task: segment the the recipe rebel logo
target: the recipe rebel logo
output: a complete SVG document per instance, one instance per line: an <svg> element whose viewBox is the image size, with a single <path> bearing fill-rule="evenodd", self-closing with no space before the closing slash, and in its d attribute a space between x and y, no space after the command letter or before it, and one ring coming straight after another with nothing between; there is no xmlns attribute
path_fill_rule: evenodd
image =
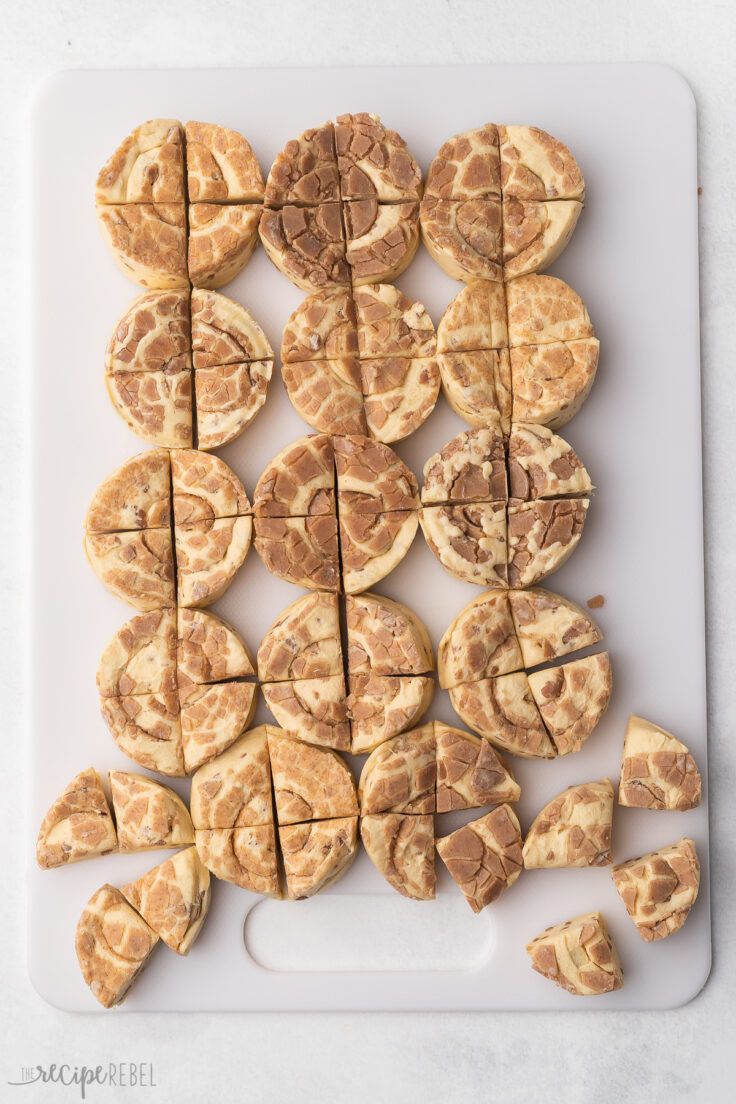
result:
<svg viewBox="0 0 736 1104"><path fill-rule="evenodd" d="M53 1063L47 1066L39 1065L21 1066L19 1079L6 1081L9 1086L20 1087L35 1084L56 1084L78 1089L80 1099L87 1100L87 1090L92 1086L96 1086L115 1089L145 1089L157 1087L153 1064L142 1062L111 1062L93 1067Z"/></svg>

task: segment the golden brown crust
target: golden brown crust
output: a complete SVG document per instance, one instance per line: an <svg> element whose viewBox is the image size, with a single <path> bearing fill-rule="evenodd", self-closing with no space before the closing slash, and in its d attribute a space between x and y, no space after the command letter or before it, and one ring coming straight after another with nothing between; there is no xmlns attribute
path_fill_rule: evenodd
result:
<svg viewBox="0 0 736 1104"><path fill-rule="evenodd" d="M506 282L523 275L544 271L561 255L571 238L582 210L582 204L576 201L526 202L514 197L503 197L503 275Z"/></svg>
<svg viewBox="0 0 736 1104"><path fill-rule="evenodd" d="M583 200L585 195L585 184L579 168L569 149L560 141L539 128L528 126L499 126L498 130L501 164L501 183L504 196L514 196L526 200L555 199L570 199Z"/></svg>
<svg viewBox="0 0 736 1104"><path fill-rule="evenodd" d="M201 861L218 879L232 883L243 889L274 899L280 899L283 895L280 887L276 843L276 832L273 823L249 827L202 829L196 830L196 846Z"/></svg>
<svg viewBox="0 0 736 1104"><path fill-rule="evenodd" d="M103 205L127 203L131 204L184 202L185 195L183 154L184 136L182 125L174 119L152 119L137 127L121 144L104 165L97 178L96 203Z"/></svg>
<svg viewBox="0 0 736 1104"><path fill-rule="evenodd" d="M518 819L509 805L505 804L437 841L437 851L464 895L473 912L478 913L516 881L522 868L521 834Z"/></svg>
<svg viewBox="0 0 736 1104"><path fill-rule="evenodd" d="M351 750L353 754L361 754L372 751L383 742L418 724L431 704L435 689L435 680L427 676L385 676L369 673L349 676L350 694L346 700L351 730Z"/></svg>
<svg viewBox="0 0 736 1104"><path fill-rule="evenodd" d="M222 287L236 277L250 259L259 243L258 230L262 207L248 204L222 206L214 203L191 203L188 209L188 272L191 283L197 288L214 289Z"/></svg>
<svg viewBox="0 0 736 1104"><path fill-rule="evenodd" d="M579 751L607 709L612 687L611 667L608 653L601 653L566 663L550 670L529 673L529 687L560 756Z"/></svg>
<svg viewBox="0 0 736 1104"><path fill-rule="evenodd" d="M485 502L465 505L437 506L424 506L418 517L427 543L445 570L455 578L487 587L505 587L507 583L507 537L506 504Z"/></svg>
<svg viewBox="0 0 736 1104"><path fill-rule="evenodd" d="M421 493L421 500L424 505L506 501L507 495L505 439L498 425L462 431L424 464L424 481Z"/></svg>
<svg viewBox="0 0 736 1104"><path fill-rule="evenodd" d="M171 484L175 525L180 526L249 514L251 507L243 485L233 471L218 457L195 450L181 450L171 451Z"/></svg>
<svg viewBox="0 0 736 1104"><path fill-rule="evenodd" d="M383 513L391 511L410 511L419 508L419 497L416 477L391 448L379 442L355 435L334 438L335 462L340 513Z"/></svg>
<svg viewBox="0 0 736 1104"><path fill-rule="evenodd" d="M377 747L368 758L362 769L359 785L361 814L388 812L426 814L435 812L436 764L434 726L432 722L394 737Z"/></svg>
<svg viewBox="0 0 736 1104"><path fill-rule="evenodd" d="M262 684L262 691L267 705L279 726L287 733L307 743L349 752L351 744L350 727L347 710L344 677L341 672L329 677Z"/></svg>
<svg viewBox="0 0 736 1104"><path fill-rule="evenodd" d="M611 833L614 793L610 782L606 777L603 781L579 784L569 787L546 804L530 825L523 847L524 864L527 869L584 866L602 866L611 864Z"/></svg>
<svg viewBox="0 0 736 1104"><path fill-rule="evenodd" d="M102 583L111 593L136 609L146 611L175 606L176 602L172 545L170 529L145 529L141 531L99 534L86 533L84 544L88 561Z"/></svg>
<svg viewBox="0 0 736 1104"><path fill-rule="evenodd" d="M186 772L190 773L228 748L249 725L256 708L257 687L256 683L234 682L223 682L214 684L188 687L184 695L180 690L182 746Z"/></svg>
<svg viewBox="0 0 736 1104"><path fill-rule="evenodd" d="M508 673L521 669L524 665L509 602L509 593L502 591L488 591L472 601L464 608L447 629L440 642L438 652L438 673L440 686L446 689Z"/></svg>
<svg viewBox="0 0 736 1104"><path fill-rule="evenodd" d="M509 342L506 313L506 295L504 285L493 281L480 280L469 283L448 305L437 328L438 353L453 353L506 348Z"/></svg>
<svg viewBox="0 0 736 1104"><path fill-rule="evenodd" d="M345 202L343 209L346 235L345 256L353 288L366 284L390 283L403 273L413 259L419 244L419 203L382 204L373 199Z"/></svg>
<svg viewBox="0 0 736 1104"><path fill-rule="evenodd" d="M683 837L677 843L615 866L612 871L614 884L645 943L668 937L682 927L698 895L700 876L700 866L694 842Z"/></svg>
<svg viewBox="0 0 736 1104"><path fill-rule="evenodd" d="M580 408L590 392L596 373L599 351L599 342L593 338L583 340L524 346L510 350L510 374L513 397L513 415L515 420L545 424L552 429L559 429L569 421Z"/></svg>
<svg viewBox="0 0 736 1104"><path fill-rule="evenodd" d="M175 375L158 372L115 373L107 376L105 381L109 398L116 411L134 433L143 440L157 446L172 448L189 447L193 440L192 392L192 374L187 371Z"/></svg>
<svg viewBox="0 0 736 1104"><path fill-rule="evenodd" d="M360 362L355 358L337 360L314 360L284 364L282 368L282 376L285 388L293 406L307 424L319 432L350 434L354 433L365 434L367 430L361 387Z"/></svg>
<svg viewBox="0 0 736 1104"><path fill-rule="evenodd" d="M700 804L702 784L697 766L687 747L670 733L643 718L631 715L628 722L622 758L621 777L618 798L619 805L664 810L688 810Z"/></svg>
<svg viewBox="0 0 736 1104"><path fill-rule="evenodd" d="M182 776L186 774L183 756L178 695L171 693L159 693L133 696L105 698L101 700L102 716L115 741L124 753L144 768L171 776Z"/></svg>
<svg viewBox="0 0 736 1104"><path fill-rule="evenodd" d="M432 196L443 199L466 200L493 196L500 197L501 190L498 128L492 123L475 129L463 132L445 142L429 166L424 196Z"/></svg>
<svg viewBox="0 0 736 1104"><path fill-rule="evenodd" d="M257 656L259 678L261 682L273 682L303 679L323 678L340 674L343 670L340 634L338 602L335 595L322 592L317 592L299 599L287 607L271 626L263 638Z"/></svg>
<svg viewBox="0 0 736 1104"><path fill-rule="evenodd" d="M134 299L118 319L108 341L105 353L105 368L107 373L126 372L162 372L169 375L177 375L191 369L191 347L189 313L190 296L188 290L148 291Z"/></svg>
<svg viewBox="0 0 736 1104"><path fill-rule="evenodd" d="M390 357L425 358L434 356L437 348L434 326L423 304L411 300L391 283L356 288L353 296L357 318L358 347L361 358Z"/></svg>
<svg viewBox="0 0 736 1104"><path fill-rule="evenodd" d="M110 791L117 827L119 848L121 852L133 852L162 848L178 848L194 843L194 830L189 812L183 801L173 790L145 776L117 770L108 773Z"/></svg>
<svg viewBox="0 0 736 1104"><path fill-rule="evenodd" d="M100 777L94 768L88 768L73 779L51 806L43 820L36 843L36 858L40 869L48 869L110 853L117 849L118 843L115 829Z"/></svg>
<svg viewBox="0 0 736 1104"><path fill-rule="evenodd" d="M568 443L549 429L542 426L517 423L512 424L508 445L509 497L518 500L572 496L588 496L593 492L593 486L585 466Z"/></svg>
<svg viewBox="0 0 736 1104"><path fill-rule="evenodd" d="M177 672L179 687L191 683L199 684L219 682L230 679L255 677L255 670L253 660L249 650L240 636L229 624L215 614L197 609L182 609L178 610Z"/></svg>
<svg viewBox="0 0 736 1104"><path fill-rule="evenodd" d="M358 353L357 319L354 298L348 289L328 289L310 294L290 317L284 329L281 347L281 360L283 365L319 360L336 360L354 358Z"/></svg>
<svg viewBox="0 0 736 1104"><path fill-rule="evenodd" d="M551 276L529 275L506 284L506 295L509 341L511 347L574 341L593 337L594 333L586 307L579 295L561 280Z"/></svg>
<svg viewBox="0 0 736 1104"><path fill-rule="evenodd" d="M476 733L502 749L524 758L554 758L557 752L550 739L531 693L526 672L514 672L490 679L466 683L450 689L450 700L458 716Z"/></svg>
<svg viewBox="0 0 736 1104"><path fill-rule="evenodd" d="M392 511L378 514L368 513L344 513L339 518L340 550L343 588L346 594L357 594L370 588L392 571L405 556L415 537L418 525L417 512Z"/></svg>
<svg viewBox="0 0 736 1104"><path fill-rule="evenodd" d="M259 826L272 823L271 781L267 740L269 726L261 725L242 735L225 751L198 769L192 778L191 795L191 816L196 829L224 829Z"/></svg>
<svg viewBox="0 0 736 1104"><path fill-rule="evenodd" d="M352 775L344 760L334 751L316 747L286 736L276 729L269 726L268 741L276 810L279 825L352 816L359 812L355 785Z"/></svg>
<svg viewBox="0 0 736 1104"><path fill-rule="evenodd" d="M329 515L317 515L310 517L255 517L255 541L256 551L269 572L279 577L311 590L325 590L336 593L340 591L340 576L338 552L337 518Z"/></svg>
<svg viewBox="0 0 736 1104"><path fill-rule="evenodd" d="M304 899L316 895L343 876L357 855L357 836L358 816L335 819L279 827L279 838L286 882L287 898L294 900Z"/></svg>
<svg viewBox="0 0 736 1104"><path fill-rule="evenodd" d="M335 148L333 123L329 122L322 126L305 131L299 138L289 141L275 159L268 176L265 193L266 207L280 207L292 203L316 206L321 203L339 200L339 178Z"/></svg>
<svg viewBox="0 0 736 1104"><path fill-rule="evenodd" d="M184 203L127 203L121 205L97 206L97 219L105 242L119 268L132 281L150 289L188 288L186 214Z"/></svg>
<svg viewBox="0 0 736 1104"><path fill-rule="evenodd" d="M262 328L249 312L240 304L216 291L196 288L191 293L191 311L193 367L199 369L259 360L272 360L273 350Z"/></svg>
<svg viewBox="0 0 736 1104"><path fill-rule="evenodd" d="M404 896L416 900L431 900L435 898L436 877L434 859L435 844L433 816L390 813L365 815L361 817L361 836L369 857L377 869L395 890Z"/></svg>
<svg viewBox="0 0 736 1104"><path fill-rule="evenodd" d="M338 115L334 128L336 152L342 198L348 200L375 197L379 200L392 203L422 198L422 173L403 138L385 126L376 114L362 113Z"/></svg>
<svg viewBox="0 0 736 1104"><path fill-rule="evenodd" d="M245 203L259 203L263 202L265 187L263 177L253 150L243 136L230 128L190 120L186 125L187 192L190 202Z"/></svg>
<svg viewBox="0 0 736 1104"><path fill-rule="evenodd" d="M421 675L434 670L435 663L430 639L426 628L418 616L405 605L377 594L364 593L359 596L348 596L345 601L348 666L351 674L398 675Z"/></svg>
<svg viewBox="0 0 736 1104"><path fill-rule="evenodd" d="M172 609L160 609L139 615L126 622L111 639L102 654L97 673L97 686L102 697L121 696L176 690L177 681L177 637L176 614Z"/></svg>
<svg viewBox="0 0 736 1104"><path fill-rule="evenodd" d="M259 226L259 234L266 253L278 269L296 286L308 292L323 288L348 287L350 280L340 207L339 203L324 203L314 207L285 206L277 210L264 209Z"/></svg>
<svg viewBox="0 0 736 1104"><path fill-rule="evenodd" d="M314 515L335 515L335 495L334 452L333 439L325 434L315 434L298 439L287 446L276 455L260 477L254 493L254 511L257 517L308 517Z"/></svg>
<svg viewBox="0 0 736 1104"><path fill-rule="evenodd" d="M517 801L521 791L504 759L493 748L489 742L436 721L434 725L436 742L437 768L437 786L436 809L438 813Z"/></svg>
<svg viewBox="0 0 736 1104"><path fill-rule="evenodd" d="M443 391L449 404L456 414L472 426L485 426L497 424L503 433L508 433L512 411L511 369L508 349L495 350L482 350L474 352L444 353L438 357Z"/></svg>
<svg viewBox="0 0 736 1104"><path fill-rule="evenodd" d="M199 449L211 449L218 448L235 439L253 420L265 403L273 368L273 360L259 360L196 370L194 375L195 397L197 416L197 445Z"/></svg>
<svg viewBox="0 0 736 1104"><path fill-rule="evenodd" d="M476 198L465 200L439 199L427 196L421 203L421 229L422 239L429 253L449 276L468 282L480 279L494 281L502 280L502 204L498 198Z"/></svg>
<svg viewBox="0 0 736 1104"><path fill-rule="evenodd" d="M94 997L106 1008L122 1003L158 943L158 936L128 903L118 888L104 884L92 897L81 914L76 930L75 949L82 974Z"/></svg>
<svg viewBox="0 0 736 1104"><path fill-rule="evenodd" d="M530 668L600 642L602 638L600 631L588 612L570 600L542 588L534 588L520 591L510 590L509 597L511 612L524 666Z"/></svg>
<svg viewBox="0 0 736 1104"><path fill-rule="evenodd" d="M199 859L196 847L192 845L151 870L140 879L123 887L121 893L164 942L179 955L187 955L203 926L209 907L211 894L209 872Z"/></svg>
<svg viewBox="0 0 736 1104"><path fill-rule="evenodd" d="M584 498L538 500L509 506L507 513L508 553L508 585L514 588L529 587L542 580L563 565L572 553L581 537L590 499Z"/></svg>
<svg viewBox="0 0 736 1104"><path fill-rule="evenodd" d="M534 969L573 995L596 995L618 989L623 985L623 972L615 946L607 930L604 919L599 912L592 912L549 928L528 944L527 949Z"/></svg>
<svg viewBox="0 0 736 1104"><path fill-rule="evenodd" d="M168 527L170 523L170 465L169 452L165 449L155 449L140 453L128 459L103 480L91 500L85 518L85 528L89 534L111 533L128 530L142 530Z"/></svg>
<svg viewBox="0 0 736 1104"><path fill-rule="evenodd" d="M224 593L244 561L251 544L253 525L252 518L246 516L199 522L193 525L177 526L175 530L178 580L178 603L183 606L208 606Z"/></svg>

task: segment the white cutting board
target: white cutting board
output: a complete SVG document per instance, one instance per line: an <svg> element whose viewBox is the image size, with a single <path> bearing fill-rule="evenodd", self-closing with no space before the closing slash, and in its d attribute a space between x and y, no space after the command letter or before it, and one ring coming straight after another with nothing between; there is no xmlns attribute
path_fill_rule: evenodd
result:
<svg viewBox="0 0 736 1104"><path fill-rule="evenodd" d="M444 139L487 121L540 125L569 144L584 171L589 199L572 241L552 270L584 296L601 342L600 368L592 396L564 432L586 464L598 489L580 546L548 585L580 603L602 592L606 606L596 613L613 659L614 690L609 712L580 753L552 762L513 761L523 794L518 810L524 829L544 803L569 784L618 774L626 717L637 711L674 731L688 744L705 775L706 757L695 106L685 82L665 67L615 65L285 70L74 72L59 75L42 89L33 108L31 184L34 553L32 562L33 684L28 852L30 975L41 996L61 1008L88 1011L99 1008L80 979L73 946L76 921L89 896L106 880L121 885L166 858L167 852L111 857L43 873L34 866L35 832L49 804L79 769L134 766L116 748L99 716L94 672L105 642L133 612L105 591L85 561L81 540L84 508L100 480L143 446L111 409L103 384L103 349L117 316L139 291L114 266L97 229L93 207L94 181L100 165L136 124L156 115L223 123L247 135L265 172L288 139L345 111L373 110L403 135L425 170ZM225 883L215 883L210 917L187 961L160 947L124 1006L124 1011L182 1009L636 1009L679 1006L702 988L710 966L707 789L702 807L685 814L616 809L613 836L616 862L691 835L702 860L701 894L683 931L656 945L642 943L615 892L608 869L532 871L476 918L441 865L436 903L407 902L388 887L363 853L339 884L311 902L267 902ZM531 971L524 944L544 927L592 909L603 910L622 958L627 980L622 990L593 1001L579 1002ZM403 563L376 589L414 608L428 625L435 647L444 629L479 589L445 575L419 535ZM289 406L277 369L264 410L241 438L220 452L252 492L262 468L281 447L310 430ZM240 631L254 651L271 620L302 592L269 576L253 551L225 597L214 607ZM283 323L304 297L260 252L225 292L250 308L278 350ZM435 323L461 286L447 277L422 249L398 285L427 307ZM426 425L397 449L417 474L428 457L464 427L441 399ZM454 721L446 693L438 691L430 716ZM478 813L436 819L440 835Z"/></svg>

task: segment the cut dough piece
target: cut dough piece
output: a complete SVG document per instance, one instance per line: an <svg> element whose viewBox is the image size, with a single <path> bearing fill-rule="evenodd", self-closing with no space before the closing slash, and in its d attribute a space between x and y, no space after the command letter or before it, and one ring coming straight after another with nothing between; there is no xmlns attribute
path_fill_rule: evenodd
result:
<svg viewBox="0 0 736 1104"><path fill-rule="evenodd" d="M89 768L76 776L49 809L41 825L36 846L37 863L41 869L48 869L107 854L117 849L118 843L115 829L100 777L94 768Z"/></svg>
<svg viewBox="0 0 736 1104"><path fill-rule="evenodd" d="M377 114L363 113L338 115L335 126L335 143L342 198L348 200L375 197L379 200L392 203L422 198L422 173L403 138L383 125Z"/></svg>
<svg viewBox="0 0 736 1104"><path fill-rule="evenodd" d="M190 773L227 749L250 724L256 707L257 687L256 683L234 682L225 682L212 685L193 686L188 689L181 706L181 726L184 761L186 772Z"/></svg>
<svg viewBox="0 0 736 1104"><path fill-rule="evenodd" d="M174 694L160 693L101 699L101 712L115 742L126 755L144 768L170 776L184 776L186 772L184 766L178 696Z"/></svg>
<svg viewBox="0 0 736 1104"><path fill-rule="evenodd" d="M369 284L392 282L404 272L413 259L419 244L419 203L382 204L373 199L345 202L343 210L346 232L345 258L349 267L353 287Z"/></svg>
<svg viewBox="0 0 736 1104"><path fill-rule="evenodd" d="M421 202L421 225L422 239L429 253L441 268L452 278L469 282L479 279L497 281L502 280L502 204L498 198L476 198L468 200L437 199L430 196Z"/></svg>
<svg viewBox="0 0 736 1104"><path fill-rule="evenodd" d="M430 548L444 569L455 578L482 586L506 587L507 574L506 503L485 503L460 506L426 506L422 508L419 518L425 538Z"/></svg>
<svg viewBox="0 0 736 1104"><path fill-rule="evenodd" d="M682 927L698 895L700 876L700 867L694 842L683 837L679 842L613 867L612 874L615 886L644 941L649 942L665 938Z"/></svg>
<svg viewBox="0 0 736 1104"><path fill-rule="evenodd" d="M524 667L531 668L601 641L602 636L596 624L585 610L573 602L542 588L508 592L512 617L521 652Z"/></svg>
<svg viewBox="0 0 736 1104"><path fill-rule="evenodd" d="M437 348L439 353L471 352L507 348L509 341L506 312L506 292L503 284L491 281L479 280L471 283L454 297L446 309L437 329Z"/></svg>
<svg viewBox="0 0 736 1104"><path fill-rule="evenodd" d="M338 201L340 193L333 124L329 122L322 126L305 131L299 138L289 141L282 152L277 155L269 172L265 194L266 207L279 207L291 203L315 206L325 202Z"/></svg>
<svg viewBox="0 0 736 1104"><path fill-rule="evenodd" d="M122 1003L156 947L159 937L128 903L118 888L104 884L91 898L82 913L76 929L75 948L82 975L94 996L105 1009Z"/></svg>
<svg viewBox="0 0 736 1104"><path fill-rule="evenodd" d="M583 207L582 203L576 201L560 200L549 202L526 202L514 197L503 197L503 274L506 281L528 274L540 272L549 267L563 252L573 234Z"/></svg>
<svg viewBox="0 0 736 1104"><path fill-rule="evenodd" d="M405 556L415 537L418 525L417 512L394 511L380 514L362 513L348 513L339 518L340 549L343 588L346 594L356 594L370 588L392 571Z"/></svg>
<svg viewBox="0 0 736 1104"><path fill-rule="evenodd" d="M684 811L699 806L701 799L701 777L695 762L687 747L670 733L641 717L631 715L628 721L623 751L618 803L623 806Z"/></svg>
<svg viewBox="0 0 736 1104"><path fill-rule="evenodd" d="M253 524L252 518L247 516L200 522L193 525L176 527L175 533L178 582L178 603L183 606L208 606L223 594L244 561L251 544Z"/></svg>
<svg viewBox="0 0 736 1104"><path fill-rule="evenodd" d="M551 276L529 275L505 284L509 343L512 348L520 346L549 344L555 342L568 342L595 337L587 310L582 300L572 288L561 280Z"/></svg>
<svg viewBox="0 0 736 1104"><path fill-rule="evenodd" d="M162 848L179 848L194 843L194 830L189 812L184 802L173 790L145 776L117 770L108 772L109 787L117 826L119 848L121 852L134 852Z"/></svg>
<svg viewBox="0 0 736 1104"><path fill-rule="evenodd" d="M85 528L88 534L111 533L128 530L142 530L168 527L170 523L170 462L168 449L154 449L137 454L124 462L101 483L90 502L85 519Z"/></svg>
<svg viewBox="0 0 736 1104"><path fill-rule="evenodd" d="M196 829L219 829L248 827L271 824L273 820L271 793L271 781L267 740L269 727L261 725L242 735L225 751L198 769L192 778L190 803L192 820Z"/></svg>
<svg viewBox="0 0 736 1104"><path fill-rule="evenodd" d="M259 244L258 230L262 207L248 204L226 206L210 203L194 203L189 205L188 269L190 281L196 288L213 289L221 288L235 278L248 262Z"/></svg>
<svg viewBox="0 0 736 1104"><path fill-rule="evenodd" d="M523 588L534 585L562 566L572 553L581 536L590 500L583 498L538 500L517 505L510 505L507 514L508 538L508 582L510 587Z"/></svg>
<svg viewBox="0 0 736 1104"><path fill-rule="evenodd" d="M524 864L527 869L541 868L602 866L611 864L611 833L614 793L610 782L607 778L602 781L575 785L565 790L545 805L530 826L523 846Z"/></svg>
<svg viewBox="0 0 736 1104"><path fill-rule="evenodd" d="M105 355L105 373L161 372L176 376L191 369L190 315L189 310L190 295L188 290L146 292L134 299L117 321L107 344Z"/></svg>
<svg viewBox="0 0 736 1104"><path fill-rule="evenodd" d="M279 730L268 726L268 744L277 817L279 825L298 823L309 820L321 820L356 816L359 810L354 780L347 765L337 752L307 744L282 734Z"/></svg>
<svg viewBox="0 0 736 1104"><path fill-rule="evenodd" d="M349 434L366 434L367 427L363 404L360 364L357 358L345 358L337 360L322 359L299 362L283 363L282 376L285 388L295 410L311 427L319 432Z"/></svg>
<svg viewBox="0 0 736 1104"><path fill-rule="evenodd" d="M112 637L102 654L97 672L97 686L102 697L107 697L175 691L177 683L177 633L175 612L170 609L159 609L133 617Z"/></svg>
<svg viewBox="0 0 736 1104"><path fill-rule="evenodd" d="M429 167L424 195L445 199L468 200L492 196L500 197L500 162L498 129L493 123L456 135L443 145Z"/></svg>
<svg viewBox="0 0 736 1104"><path fill-rule="evenodd" d="M457 714L474 731L502 749L524 758L554 758L557 752L549 737L531 692L526 672L514 672L494 678L464 684L450 689L450 700Z"/></svg>
<svg viewBox="0 0 736 1104"><path fill-rule="evenodd" d="M472 426L487 426L496 423L505 435L509 431L512 413L512 381L509 352L505 349L442 354L439 358L439 364L443 391L449 404L456 414Z"/></svg>
<svg viewBox="0 0 736 1104"><path fill-rule="evenodd" d="M254 663L249 650L240 636L229 624L215 614L196 609L178 609L178 622L177 671L179 688L191 683L200 684L220 682L230 679L255 677Z"/></svg>
<svg viewBox="0 0 736 1104"><path fill-rule="evenodd" d="M306 679L289 682L266 683L262 685L265 701L276 721L285 732L307 743L349 752L351 744L350 728L347 709L344 677L342 673L330 677Z"/></svg>
<svg viewBox="0 0 736 1104"><path fill-rule="evenodd" d="M434 813L436 804L435 798L436 766L434 725L430 723L392 738L375 749L364 764L359 783L361 814L388 812L424 814Z"/></svg>
<svg viewBox="0 0 736 1104"><path fill-rule="evenodd" d="M272 823L250 827L237 827L233 829L197 829L195 834L197 851L202 862L216 878L232 883L243 889L274 899L282 899L278 868L275 827Z"/></svg>
<svg viewBox="0 0 736 1104"><path fill-rule="evenodd" d="M435 845L433 816L390 813L364 815L361 819L361 837L369 857L377 869L395 890L404 896L416 900L431 900L435 898L436 877L434 859Z"/></svg>
<svg viewBox="0 0 736 1104"><path fill-rule="evenodd" d="M233 471L218 457L195 450L173 450L171 454L171 471L174 519L176 526L180 526L249 514L251 509L244 487Z"/></svg>
<svg viewBox="0 0 736 1104"><path fill-rule="evenodd" d="M304 679L326 678L343 672L338 603L335 595L322 592L316 592L298 600L287 607L267 631L258 650L257 659L259 680L263 683Z"/></svg>
<svg viewBox="0 0 736 1104"><path fill-rule="evenodd" d="M340 514L367 513L382 513L390 511L410 511L419 508L418 486L415 475L388 445L356 435L334 438L334 450Z"/></svg>
<svg viewBox="0 0 736 1104"><path fill-rule="evenodd" d="M351 724L351 750L353 754L361 754L372 751L383 742L413 726L417 725L426 712L434 695L435 681L429 676L386 676L371 674L349 676L350 694L346 702Z"/></svg>
<svg viewBox="0 0 736 1104"><path fill-rule="evenodd" d="M526 126L500 126L498 130L500 148L502 189L504 197L514 196L524 200L563 199L583 200L585 196L585 184L578 165L567 147L560 141L539 128Z"/></svg>
<svg viewBox="0 0 736 1104"><path fill-rule="evenodd" d="M133 907L168 946L178 954L187 955L202 928L210 905L211 893L209 872L199 859L196 847L192 845L154 868L141 878L123 887L121 892Z"/></svg>
<svg viewBox="0 0 736 1104"><path fill-rule="evenodd" d="M325 434L316 434L301 438L287 446L273 459L261 476L256 486L254 497L254 511L257 517L304 517L335 514L334 473L334 450L332 438Z"/></svg>
<svg viewBox="0 0 736 1104"><path fill-rule="evenodd" d="M573 995L591 996L620 989L623 984L623 973L617 951L600 912L591 912L547 929L528 944L527 949L534 969Z"/></svg>
<svg viewBox="0 0 736 1104"><path fill-rule="evenodd" d="M521 791L505 761L493 748L489 742L436 721L435 730L437 757L437 813L444 813L459 809L465 809L518 801Z"/></svg>
<svg viewBox="0 0 736 1104"><path fill-rule="evenodd" d="M590 392L595 376L599 353L599 342L593 338L576 341L524 346L510 349L510 374L513 397L513 418L518 421L544 424L553 429L560 429L577 413Z"/></svg>
<svg viewBox="0 0 736 1104"><path fill-rule="evenodd" d="M518 879L522 866L521 832L518 819L509 805L504 804L482 817L438 840L436 846L441 859L458 885L474 913L478 913L497 898Z"/></svg>
<svg viewBox="0 0 736 1104"><path fill-rule="evenodd" d="M155 445L178 448L191 446L193 438L192 397L192 384L191 373L187 371L175 375L158 372L117 373L106 376L106 386L109 398L116 411L132 431L143 440Z"/></svg>
<svg viewBox="0 0 736 1104"><path fill-rule="evenodd" d="M266 253L275 266L296 286L308 292L323 288L347 287L350 282L340 205L336 203L324 203L313 207L286 206L278 210L264 210L259 227L260 238Z"/></svg>
<svg viewBox="0 0 736 1104"><path fill-rule="evenodd" d="M593 485L586 469L573 449L565 440L543 426L513 423L508 443L509 495L510 499L524 500L570 496L586 496L592 493Z"/></svg>
<svg viewBox="0 0 736 1104"><path fill-rule="evenodd" d="M187 192L190 202L245 203L263 203L265 186L261 171L252 148L243 136L230 128L190 120L186 125L186 146Z"/></svg>
<svg viewBox="0 0 736 1104"><path fill-rule="evenodd" d="M137 610L148 611L175 606L174 567L170 529L146 529L141 531L98 534L87 533L84 541L87 558L95 573L108 591Z"/></svg>
<svg viewBox="0 0 736 1104"><path fill-rule="evenodd" d="M355 290L354 297L357 320L358 345L361 359L388 357L423 358L434 357L436 352L436 338L434 326L423 304L411 300L392 284L380 284L372 286L364 286Z"/></svg>
<svg viewBox="0 0 736 1104"><path fill-rule="evenodd" d="M194 375L195 397L197 413L197 445L200 450L218 448L236 438L253 420L265 402L273 370L273 360L260 360L196 370Z"/></svg>
<svg viewBox="0 0 736 1104"><path fill-rule="evenodd" d="M127 278L147 288L163 290L188 287L186 211L184 203L129 203L121 205L97 206L98 223L104 240L115 262Z"/></svg>
<svg viewBox="0 0 736 1104"><path fill-rule="evenodd" d="M116 204L183 203L185 199L183 146L184 136L181 123L172 119L152 119L137 127L123 142L105 164L98 175L95 200L98 205Z"/></svg>
<svg viewBox="0 0 736 1104"><path fill-rule="evenodd" d="M485 428L476 428L463 431L429 459L423 467L424 481L421 493L422 503L426 505L505 501L507 496L505 440L499 426L492 424Z"/></svg>
<svg viewBox="0 0 736 1104"><path fill-rule="evenodd" d="M433 671L435 666L431 643L426 627L416 614L403 604L377 594L364 593L359 596L347 596L345 602L347 633L348 666L350 674L397 675L418 675Z"/></svg>
<svg viewBox="0 0 736 1104"><path fill-rule="evenodd" d="M256 550L264 565L271 574L310 590L326 590L337 594L340 589L340 575L338 551L337 518L333 516L319 515L310 517L255 517Z"/></svg>
<svg viewBox="0 0 736 1104"><path fill-rule="evenodd" d="M520 670L524 666L507 593L502 591L489 591L479 596L466 606L447 629L440 642L438 652L438 672L440 687L447 689Z"/></svg>
<svg viewBox="0 0 736 1104"><path fill-rule="evenodd" d="M606 711L610 698L612 683L609 653L603 652L547 670L531 672L528 677L530 689L559 755L564 755L579 751Z"/></svg>
<svg viewBox="0 0 736 1104"><path fill-rule="evenodd" d="M362 360L360 364L361 382L364 400L365 421L368 434L376 440L389 443L402 439L414 432L424 423L434 409L439 395L441 378L437 360L433 358L417 358L390 357L372 360Z"/></svg>
<svg viewBox="0 0 736 1104"><path fill-rule="evenodd" d="M348 817L279 827L279 840L284 867L287 897L292 900L304 899L315 895L331 885L344 875L357 855L357 838L358 816Z"/></svg>
<svg viewBox="0 0 736 1104"><path fill-rule="evenodd" d="M201 289L194 289L191 296L191 313L193 364L195 369L207 368L256 360L270 360L273 356L273 350L264 332L258 323L242 305L216 291Z"/></svg>
<svg viewBox="0 0 736 1104"><path fill-rule="evenodd" d="M353 295L346 289L331 289L317 292L307 297L290 317L284 330L281 348L282 365L318 360L338 360L355 357L358 353L357 319Z"/></svg>

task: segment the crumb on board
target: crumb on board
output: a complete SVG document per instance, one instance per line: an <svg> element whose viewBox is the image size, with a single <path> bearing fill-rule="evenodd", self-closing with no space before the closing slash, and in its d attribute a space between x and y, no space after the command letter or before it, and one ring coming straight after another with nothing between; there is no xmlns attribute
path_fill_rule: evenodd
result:
<svg viewBox="0 0 736 1104"><path fill-rule="evenodd" d="M605 599L602 594L598 594L588 599L587 604L590 609L598 609L603 607L605 603Z"/></svg>

